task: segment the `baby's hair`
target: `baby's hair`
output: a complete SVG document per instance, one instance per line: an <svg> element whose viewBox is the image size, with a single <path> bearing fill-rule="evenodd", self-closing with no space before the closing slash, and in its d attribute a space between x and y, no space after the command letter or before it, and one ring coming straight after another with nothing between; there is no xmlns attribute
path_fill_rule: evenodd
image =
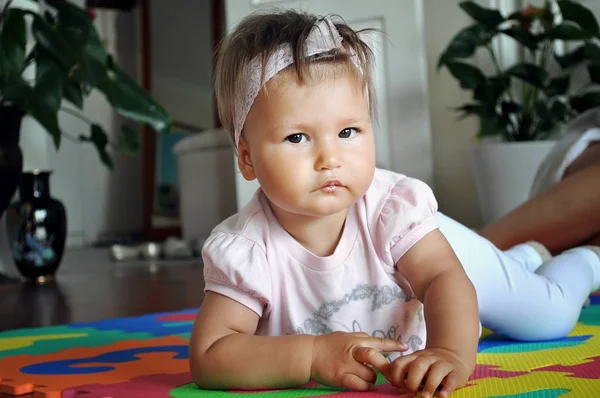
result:
<svg viewBox="0 0 600 398"><path fill-rule="evenodd" d="M256 57L261 57L263 68L270 56L283 44L290 44L293 55L293 63L284 70L296 73L298 81L302 84L309 79L323 79L327 74L311 73L310 65L316 62L337 65L358 76L368 98L371 117L374 118L375 100L373 89L371 72L374 57L371 49L358 34L372 29L356 31L351 28L338 16L329 16L342 39L344 50L336 49L311 57L305 57L305 44L307 37L315 25L325 17L291 10L266 13L255 13L244 18L230 34L222 41L216 54L215 81L215 93L220 120L224 128L233 136L236 107L236 99L246 95L246 83L249 77L251 61ZM363 74L355 67L348 50L352 50L356 55ZM265 74L264 68L260 76Z"/></svg>

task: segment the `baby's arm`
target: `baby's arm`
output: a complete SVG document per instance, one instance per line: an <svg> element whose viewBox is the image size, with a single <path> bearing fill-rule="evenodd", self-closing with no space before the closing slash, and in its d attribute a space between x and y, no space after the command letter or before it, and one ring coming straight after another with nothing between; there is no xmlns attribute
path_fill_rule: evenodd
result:
<svg viewBox="0 0 600 398"><path fill-rule="evenodd" d="M305 383L309 380L312 357L313 336L294 336L266 337L254 336L259 318L255 312L227 297L208 291L204 299L194 324L190 342L190 363L193 380L199 387L209 389L283 387Z"/></svg>
<svg viewBox="0 0 600 398"><path fill-rule="evenodd" d="M255 312L227 297L208 291L195 321L190 342L190 364L193 381L202 389L237 389L282 388L300 386L313 379L325 384L339 386L357 390L368 390L376 380L376 375L365 363L380 367L388 362L379 351L405 351L406 346L396 341L371 337L362 333L353 334L337 332L322 336L301 335L281 336L254 336L259 318Z"/></svg>
<svg viewBox="0 0 600 398"><path fill-rule="evenodd" d="M407 279L416 295L424 305L425 319L427 327L427 342L425 350L399 359L400 377L403 383L405 377L411 390L416 390L422 382L426 382L424 391L432 395L440 383L447 394L456 387L463 386L473 371L475 366L479 331L479 317L477 299L475 290L453 250L441 232L436 229L425 236L403 255L397 263L397 271Z"/></svg>
<svg viewBox="0 0 600 398"><path fill-rule="evenodd" d="M427 348L443 348L454 352L471 372L474 369L479 335L479 317L477 299L475 289L447 240L439 230L434 230L418 242L398 261L397 268L400 273L406 277L416 295L424 305L425 319L427 327Z"/></svg>

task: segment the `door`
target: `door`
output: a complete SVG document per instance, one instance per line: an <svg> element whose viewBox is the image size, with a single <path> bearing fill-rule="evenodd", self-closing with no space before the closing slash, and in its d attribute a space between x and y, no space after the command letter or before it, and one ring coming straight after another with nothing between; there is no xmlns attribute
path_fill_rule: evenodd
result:
<svg viewBox="0 0 600 398"><path fill-rule="evenodd" d="M354 29L377 28L385 33L365 37L375 54L374 82L378 103L379 126L375 126L377 166L420 179L432 186L433 182L433 167L427 80L424 18L421 0L378 0L374 1L354 0L308 0L304 1L276 0L227 0L225 7L226 27L229 32L245 16L260 9L277 8L288 8L315 13L321 15L338 14ZM258 185L256 181L246 182L238 171L236 175L237 201L238 209L244 206L251 198Z"/></svg>

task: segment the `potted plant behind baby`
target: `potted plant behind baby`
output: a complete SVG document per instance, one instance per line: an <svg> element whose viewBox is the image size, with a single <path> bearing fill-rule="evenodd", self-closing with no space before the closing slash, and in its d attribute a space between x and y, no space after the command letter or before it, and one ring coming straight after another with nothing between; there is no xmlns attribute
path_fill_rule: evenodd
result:
<svg viewBox="0 0 600 398"><path fill-rule="evenodd" d="M537 167L555 144L552 138L564 124L582 112L600 105L600 47L597 42L600 35L599 25L592 12L580 3L568 0L559 0L555 2L546 1L543 7L530 6L506 16L497 10L482 7L471 1L461 2L459 7L473 19L473 24L463 29L454 36L438 59L438 69L445 67L464 89L472 91L472 101L454 108L462 118L473 116L479 118L479 129L470 147L471 164L484 222L488 223L499 218L527 199ZM519 62L502 69L492 41L504 36L514 40L519 51ZM477 49L487 52L495 71L487 75L474 63L465 60L475 57ZM583 84L574 82L574 77L581 78L583 68L587 69L586 80ZM568 44L568 51L562 54L557 53L558 45Z"/></svg>
<svg viewBox="0 0 600 398"><path fill-rule="evenodd" d="M53 274L61 259L66 233L66 216L62 204L50 197L47 171L22 174L23 161L19 144L21 121L26 115L36 120L51 137L57 151L63 137L94 144L102 164L112 169L111 149L131 153L139 150L138 132L130 125L124 125L115 142L111 142L102 125L86 117L83 112L85 98L94 90L101 92L113 108L128 121L146 125L158 132L168 132L171 127L171 119L165 110L136 82L115 64L105 49L91 18L86 11L65 0L32 0L15 2L8 0L0 10L0 219L19 184L21 200L7 213L8 235L13 257L23 275L30 279ZM58 122L58 112L67 112L89 124L88 132L63 132ZM62 100L66 100L73 106L65 107Z"/></svg>

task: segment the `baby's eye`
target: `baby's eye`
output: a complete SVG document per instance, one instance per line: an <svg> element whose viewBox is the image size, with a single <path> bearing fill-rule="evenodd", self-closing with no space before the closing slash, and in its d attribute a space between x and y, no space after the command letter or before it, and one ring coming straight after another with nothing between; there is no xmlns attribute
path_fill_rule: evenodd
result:
<svg viewBox="0 0 600 398"><path fill-rule="evenodd" d="M305 138L305 135L301 133L297 133L287 136L285 140L291 143L297 144L302 142L303 138Z"/></svg>
<svg viewBox="0 0 600 398"><path fill-rule="evenodd" d="M350 138L354 136L357 132L357 129L353 128L345 128L338 134L340 138Z"/></svg>

